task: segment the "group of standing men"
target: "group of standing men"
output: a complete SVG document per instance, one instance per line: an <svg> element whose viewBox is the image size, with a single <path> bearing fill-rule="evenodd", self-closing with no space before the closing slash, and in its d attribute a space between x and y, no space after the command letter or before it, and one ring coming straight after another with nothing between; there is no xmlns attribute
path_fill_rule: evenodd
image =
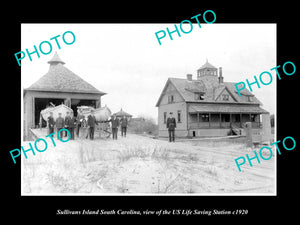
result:
<svg viewBox="0 0 300 225"><path fill-rule="evenodd" d="M113 139L117 140L118 127L121 126L121 133L122 137L126 137L127 128L128 124L128 121L126 116L124 116L119 120L116 116L114 113L112 117L110 120L104 122L111 122L111 126L112 130Z"/></svg>
<svg viewBox="0 0 300 225"><path fill-rule="evenodd" d="M74 141L74 132L76 132L76 136L82 138L87 138L89 137L92 141L94 138L95 126L99 123L96 119L94 115L94 110L91 110L91 114L86 119L84 115L80 114L75 118L73 112L69 113L68 111L64 119L60 112L58 115L58 119L54 120L52 111L49 116L48 121L49 134L54 133L54 125L57 129L57 136L60 129L67 128L71 135L70 139ZM114 113L111 119L103 122L111 122L112 133L113 135L113 139L117 139L118 128L121 124L121 135L126 137L128 122L127 118L124 116L119 120ZM67 133L65 131L64 136L67 136Z"/></svg>

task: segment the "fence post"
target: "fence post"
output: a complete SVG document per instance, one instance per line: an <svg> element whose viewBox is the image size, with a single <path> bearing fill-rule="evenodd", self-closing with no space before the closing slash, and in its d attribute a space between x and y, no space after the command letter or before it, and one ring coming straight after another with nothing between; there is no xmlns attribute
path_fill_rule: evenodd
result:
<svg viewBox="0 0 300 225"><path fill-rule="evenodd" d="M251 122L247 122L245 123L246 139L246 143L247 147L251 147L252 149L252 143L253 145L252 140L252 126Z"/></svg>
<svg viewBox="0 0 300 225"><path fill-rule="evenodd" d="M272 142L274 137L272 137L271 131L270 114L268 113L266 114L262 114L262 142L269 144Z"/></svg>

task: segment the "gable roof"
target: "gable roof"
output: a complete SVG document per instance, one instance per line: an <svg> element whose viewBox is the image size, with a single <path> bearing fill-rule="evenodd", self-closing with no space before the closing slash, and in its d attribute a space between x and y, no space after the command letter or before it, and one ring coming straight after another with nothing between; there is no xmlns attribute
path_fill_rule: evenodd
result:
<svg viewBox="0 0 300 225"><path fill-rule="evenodd" d="M169 78L157 102L156 106L159 106L161 100L169 83L172 83L180 95L184 100L186 102L212 103L223 103L221 102L216 102L217 97L222 93L225 88L229 92L231 96L237 102L231 103L233 102L224 102L230 104L238 103L249 104L257 104L261 105L262 104L250 91L245 88L240 92L244 95L252 96L254 101L250 102L246 101L238 95L238 93L236 90L234 82L224 82L213 88L206 88L206 86L211 86L207 84L202 80L194 80L190 81L186 79L180 78ZM205 92L206 94L203 100L195 100L195 92Z"/></svg>
<svg viewBox="0 0 300 225"><path fill-rule="evenodd" d="M57 54L49 61L50 66L49 71L37 81L29 87L24 90L37 91L42 91L61 92L90 93L102 95L105 95L106 93L100 91L93 86L71 71L64 66L64 62L59 58Z"/></svg>
<svg viewBox="0 0 300 225"><path fill-rule="evenodd" d="M230 95L235 102L239 102L238 101L234 95L229 91L227 86L223 85L218 86L215 90L215 98L213 99L217 100L222 94L227 93Z"/></svg>

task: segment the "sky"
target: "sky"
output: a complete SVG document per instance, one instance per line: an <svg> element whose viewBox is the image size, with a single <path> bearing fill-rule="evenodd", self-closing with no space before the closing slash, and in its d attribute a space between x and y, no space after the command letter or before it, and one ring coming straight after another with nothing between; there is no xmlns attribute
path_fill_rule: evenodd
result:
<svg viewBox="0 0 300 225"><path fill-rule="evenodd" d="M276 24L201 24L201 28L195 23L191 32L187 34L180 32L181 38L176 33L172 34L173 40L167 36L161 40L161 46L157 41L155 33L168 27L170 31L174 30L174 24L116 24L111 23L107 24L21 24L21 51L34 51L34 45L38 48L41 42L48 41L52 44L52 52L47 55L40 54L40 58L35 54L31 55L32 61L27 56L22 60L21 72L22 88L27 88L48 72L50 65L46 62L51 59L56 51L61 59L67 64L63 65L104 93L108 93L101 98L102 106L107 105L114 113L122 109L135 117L139 116L150 117L157 121L158 111L155 106L165 84L169 77L186 78L186 74L193 74L193 78L196 78L196 70L204 64L206 60L217 68L222 67L224 80L226 82L254 81L254 74L258 77L264 71L269 71L275 79L275 71L269 70L276 66ZM272 114L276 111L276 79L270 85L258 87L253 85L253 94L263 103L262 107ZM72 31L77 39L72 45L66 45L62 39L62 35L67 31ZM57 46L54 40L49 40L57 35L61 50ZM65 35L68 42L73 40L70 35ZM47 53L47 43L42 48ZM189 30L187 26L183 30ZM178 21L177 28L181 21Z"/></svg>

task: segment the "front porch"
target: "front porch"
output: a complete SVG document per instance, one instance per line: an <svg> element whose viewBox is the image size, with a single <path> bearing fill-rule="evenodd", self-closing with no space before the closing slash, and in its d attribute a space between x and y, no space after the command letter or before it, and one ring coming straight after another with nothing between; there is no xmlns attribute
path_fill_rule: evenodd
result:
<svg viewBox="0 0 300 225"><path fill-rule="evenodd" d="M225 128L223 129L235 128L233 129L239 128L243 128L245 123L247 122L251 122L252 124L252 128L261 128L261 121L260 114L256 113L250 114L252 113L246 113L248 114L242 113L203 113L197 112L195 113L190 113L189 115L189 119L188 128L191 129L211 129L209 128L214 129L218 128L220 129Z"/></svg>

